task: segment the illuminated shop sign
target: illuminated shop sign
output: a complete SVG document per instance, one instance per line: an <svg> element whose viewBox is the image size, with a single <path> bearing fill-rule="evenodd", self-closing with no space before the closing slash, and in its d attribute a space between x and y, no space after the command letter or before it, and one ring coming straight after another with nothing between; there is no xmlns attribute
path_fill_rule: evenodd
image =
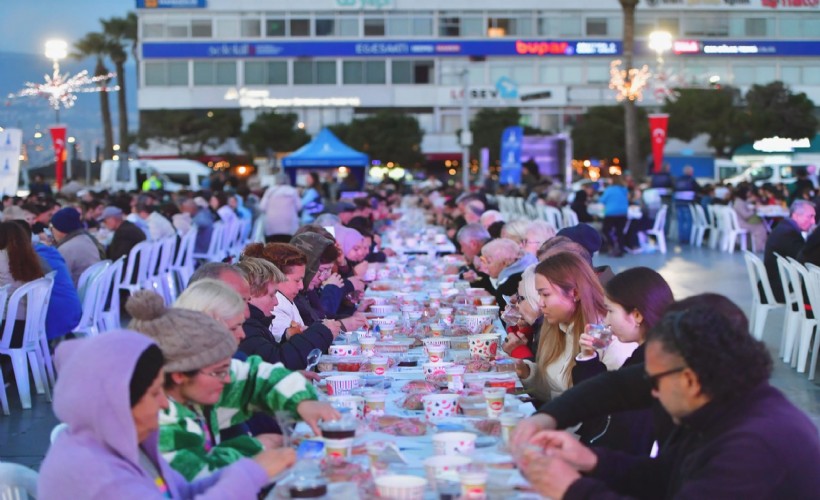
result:
<svg viewBox="0 0 820 500"><path fill-rule="evenodd" d="M616 56L622 53L622 42L613 40L497 40L463 41L440 40L420 41L389 40L374 42L346 41L311 41L199 42L147 42L142 44L143 59L249 58L304 57L411 57L428 56L432 57L511 56Z"/></svg>
<svg viewBox="0 0 820 500"><path fill-rule="evenodd" d="M243 88L234 88L227 91L224 97L225 100L234 101L238 101L240 108L274 108L283 107L287 108L300 107L357 107L361 105L361 99L358 97L338 97L316 98L272 98L268 90L255 90Z"/></svg>
<svg viewBox="0 0 820 500"><path fill-rule="evenodd" d="M146 9L167 8L181 8L185 9L194 8L206 8L206 0L136 0L136 8Z"/></svg>

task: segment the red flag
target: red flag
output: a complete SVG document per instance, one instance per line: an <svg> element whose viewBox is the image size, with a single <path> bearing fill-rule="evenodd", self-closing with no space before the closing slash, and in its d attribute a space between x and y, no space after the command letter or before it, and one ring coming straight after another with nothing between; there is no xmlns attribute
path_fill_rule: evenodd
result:
<svg viewBox="0 0 820 500"><path fill-rule="evenodd" d="M668 114L649 114L649 124L651 135L652 149L654 165L653 166L653 172L657 173L661 171L661 167L663 159L663 152L667 136Z"/></svg>
<svg viewBox="0 0 820 500"><path fill-rule="evenodd" d="M58 191L63 185L64 168L66 157L66 137L67 131L66 126L61 125L50 126L50 132L52 139L53 147L55 155L55 174L57 187Z"/></svg>

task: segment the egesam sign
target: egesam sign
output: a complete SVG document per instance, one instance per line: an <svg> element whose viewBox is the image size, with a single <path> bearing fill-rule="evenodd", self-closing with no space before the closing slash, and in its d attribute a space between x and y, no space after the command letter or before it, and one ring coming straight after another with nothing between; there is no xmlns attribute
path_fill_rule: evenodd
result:
<svg viewBox="0 0 820 500"><path fill-rule="evenodd" d="M136 0L136 8L146 9L161 8L180 8L184 9L195 8L205 8L207 0Z"/></svg>

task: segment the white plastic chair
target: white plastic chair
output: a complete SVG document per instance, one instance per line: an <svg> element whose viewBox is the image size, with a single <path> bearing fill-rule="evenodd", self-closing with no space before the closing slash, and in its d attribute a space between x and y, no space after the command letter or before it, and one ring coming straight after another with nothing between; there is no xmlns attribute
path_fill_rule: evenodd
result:
<svg viewBox="0 0 820 500"><path fill-rule="evenodd" d="M721 237L721 227L722 225L719 221L720 218L717 213L719 205L707 205L707 221L709 228L709 239L708 244L710 248L715 249L717 248Z"/></svg>
<svg viewBox="0 0 820 500"><path fill-rule="evenodd" d="M665 235L665 226L668 207L667 205L663 205L657 213L652 228L646 231L647 234L656 237L658 248L662 254L666 254L667 249Z"/></svg>
<svg viewBox="0 0 820 500"><path fill-rule="evenodd" d="M259 215L253 225L253 228L251 234L250 243L265 243L264 224L265 220L264 216Z"/></svg>
<svg viewBox="0 0 820 500"><path fill-rule="evenodd" d="M564 206L561 210L563 218L563 228L575 226L579 224L578 214L568 206Z"/></svg>
<svg viewBox="0 0 820 500"><path fill-rule="evenodd" d="M105 260L93 265L96 269L86 279L84 292L81 297L82 311L82 315L80 321L71 333L86 337L97 335L99 332L95 316L100 298L101 293L100 288L104 284L102 279L106 269L110 266L111 261ZM81 281L88 271L92 270L91 266L80 278Z"/></svg>
<svg viewBox="0 0 820 500"><path fill-rule="evenodd" d="M820 308L820 268L809 263L807 267L811 276L810 281L812 284L813 289L809 291L810 302L816 315L820 314L820 310L814 308L815 304ZM818 357L820 350L820 332L816 331L811 348L811 359L809 363L809 371L808 380L815 380Z"/></svg>
<svg viewBox="0 0 820 500"><path fill-rule="evenodd" d="M806 367L811 346L811 341L817 331L818 325L818 312L820 312L820 296L817 295L817 284L813 280L814 275L804 266L795 260L790 259L793 268L798 272L803 285L806 291L807 300L813 314L809 318L808 309L804 309L804 319L801 326L796 358L792 361L792 365L797 367L797 373L805 373ZM800 295L802 296L803 292L801 287Z"/></svg>
<svg viewBox="0 0 820 500"><path fill-rule="evenodd" d="M189 280L195 270L193 254L198 232L198 228L195 224L180 240L175 259L171 267L171 275L175 285L175 290L184 290L187 286Z"/></svg>
<svg viewBox="0 0 820 500"><path fill-rule="evenodd" d="M121 278L125 260L125 256L122 256L105 270L101 279L101 284L99 290L99 299L97 303L94 318L95 323L99 332L104 332L121 327L120 314L120 290L118 286Z"/></svg>
<svg viewBox="0 0 820 500"><path fill-rule="evenodd" d="M226 257L222 246L223 242L223 235L225 228L224 222L214 222L212 229L211 237L208 248L205 253L193 253L193 257L197 260L208 262L220 262Z"/></svg>
<svg viewBox="0 0 820 500"><path fill-rule="evenodd" d="M19 464L5 462L0 464L0 499L5 500L20 500L37 498L37 492L38 472Z"/></svg>
<svg viewBox="0 0 820 500"><path fill-rule="evenodd" d="M149 275L143 284L143 288L152 290L164 297L166 305L170 305L176 297L176 290L175 286L172 282L171 266L173 262L177 241L177 236L170 236L154 242L154 246L149 263Z"/></svg>
<svg viewBox="0 0 820 500"><path fill-rule="evenodd" d="M6 308L4 329L0 338L0 354L8 355L11 359L22 407L29 410L32 404L29 380L29 362L38 393L45 393L48 400L51 401L51 391L47 373L45 355L42 349L41 339L45 339L45 321L53 283L53 274L49 272L49 276L26 283L13 292ZM25 307L23 340L20 347L10 348L18 307Z"/></svg>
<svg viewBox="0 0 820 500"><path fill-rule="evenodd" d="M751 242L751 236L748 230L740 227L737 214L732 207L724 207L722 212L725 219L726 233L726 241L725 248L729 253L733 253L739 240L742 251L747 251L747 240ZM749 246L754 252L755 250L753 242Z"/></svg>
<svg viewBox="0 0 820 500"><path fill-rule="evenodd" d="M117 289L127 291L130 295L141 289L142 285L149 276L149 264L154 246L151 241L142 241L134 246L129 253L124 272L122 278L118 284Z"/></svg>
<svg viewBox="0 0 820 500"><path fill-rule="evenodd" d="M563 228L563 217L561 211L554 207L545 205L542 205L537 208L539 208L540 218L544 220L554 227L557 231Z"/></svg>
<svg viewBox="0 0 820 500"><path fill-rule="evenodd" d="M695 246L700 247L702 246L706 231L709 227L704 210L699 204L692 204L689 206L693 222L690 237L690 243Z"/></svg>
<svg viewBox="0 0 820 500"><path fill-rule="evenodd" d="M69 429L68 424L60 422L52 430L50 434L50 444L54 444L54 443L58 436Z"/></svg>
<svg viewBox="0 0 820 500"><path fill-rule="evenodd" d="M103 260L96 263L87 268L81 275L78 280L77 289L81 303L83 301L90 281L101 273L110 264L110 260Z"/></svg>
<svg viewBox="0 0 820 500"><path fill-rule="evenodd" d="M802 322L805 315L803 311L805 311L801 284L799 275L788 260L778 254L775 254L785 299L785 311L784 334L781 340L779 355L787 364L791 362L796 337L802 328Z"/></svg>
<svg viewBox="0 0 820 500"><path fill-rule="evenodd" d="M750 315L751 323L750 328L754 337L759 340L762 340L765 327L769 312L785 308L785 304L779 303L775 300L763 261L756 255L753 252L745 251L744 256L753 296L752 310ZM761 298L760 289L763 288L763 295Z"/></svg>

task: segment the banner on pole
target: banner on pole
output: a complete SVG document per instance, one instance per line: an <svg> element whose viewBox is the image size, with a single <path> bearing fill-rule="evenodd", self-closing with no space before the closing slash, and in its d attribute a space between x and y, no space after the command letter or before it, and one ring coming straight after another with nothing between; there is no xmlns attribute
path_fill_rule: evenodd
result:
<svg viewBox="0 0 820 500"><path fill-rule="evenodd" d="M57 189L61 189L63 185L64 171L67 151L66 150L66 138L67 130L65 125L55 125L50 127L50 131L55 157L55 177Z"/></svg>
<svg viewBox="0 0 820 500"><path fill-rule="evenodd" d="M4 195L15 196L19 185L20 161L22 138L22 131L19 129L4 129L0 134L0 192Z"/></svg>
<svg viewBox="0 0 820 500"><path fill-rule="evenodd" d="M499 178L500 185L511 184L517 185L521 183L522 169L521 154L523 139L523 128L519 126L512 126L504 129L502 134L500 155L501 157L501 168Z"/></svg>
<svg viewBox="0 0 820 500"><path fill-rule="evenodd" d="M668 114L650 114L648 118L651 136L653 160L653 173L660 173L663 159L663 152L667 138Z"/></svg>

